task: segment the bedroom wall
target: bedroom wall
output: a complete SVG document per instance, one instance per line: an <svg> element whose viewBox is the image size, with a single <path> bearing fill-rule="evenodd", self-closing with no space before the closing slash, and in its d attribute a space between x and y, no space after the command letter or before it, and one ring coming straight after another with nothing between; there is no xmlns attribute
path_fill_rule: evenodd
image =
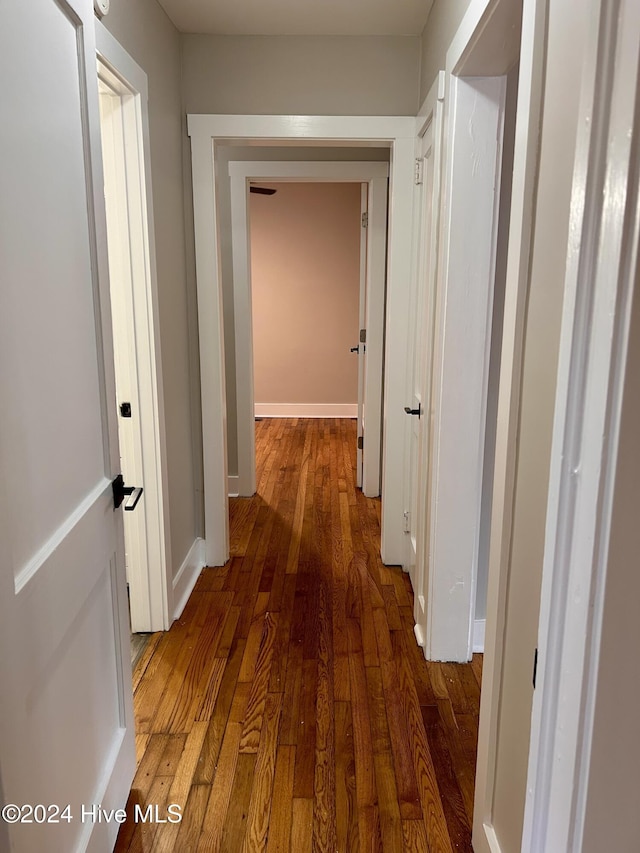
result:
<svg viewBox="0 0 640 853"><path fill-rule="evenodd" d="M276 189L276 195L250 194L250 229L254 362L254 392L257 414L270 415L284 412L282 404L295 405L300 417L315 414L357 414L357 358L349 349L357 343L360 275L360 185L351 183L260 183Z"/></svg>

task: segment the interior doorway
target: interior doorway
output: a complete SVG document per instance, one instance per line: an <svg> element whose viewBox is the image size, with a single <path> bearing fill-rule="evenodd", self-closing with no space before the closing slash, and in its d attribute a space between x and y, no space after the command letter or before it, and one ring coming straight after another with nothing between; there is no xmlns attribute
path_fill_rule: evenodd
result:
<svg viewBox="0 0 640 853"><path fill-rule="evenodd" d="M516 113L521 7L517 1L503 0L492 5L490 15L483 15L484 9L470 8L447 54L446 72L439 76L421 111L418 130L422 146L422 215L418 225L423 249L414 295L410 334L413 353L413 378L405 410L410 414L407 441L410 472L406 476L407 531L415 545L408 553L405 564L415 579L416 605L416 635L429 660L468 661L474 651L483 651L497 410ZM446 150L442 151L439 121L443 121Z"/></svg>
<svg viewBox="0 0 640 853"><path fill-rule="evenodd" d="M249 199L254 400L256 419L289 417L358 419L362 408L359 377L360 348L358 344L362 275L361 233L365 228L361 212L361 185L356 183L250 182Z"/></svg>
<svg viewBox="0 0 640 853"><path fill-rule="evenodd" d="M230 478L229 493L248 497L256 491L255 442L255 417L257 413L254 388L249 201L251 188L277 181L284 183L357 183L361 186L359 224L361 230L360 249L360 288L358 325L352 345L358 364L358 483L368 497L377 497L381 494L382 420L384 312L386 272L386 243L388 164L383 162L274 162L231 161L229 165L231 200L236 386L236 408L238 455L238 472Z"/></svg>
<svg viewBox="0 0 640 853"><path fill-rule="evenodd" d="M125 547L132 635L169 629L174 610L168 596L171 586L167 581L169 546L168 503L160 357L157 338L157 302L149 162L145 142L147 92L146 76L102 26L97 24L98 59L97 64L110 282L111 309L114 349L117 418L122 472L126 485L143 487L137 508L124 514Z"/></svg>

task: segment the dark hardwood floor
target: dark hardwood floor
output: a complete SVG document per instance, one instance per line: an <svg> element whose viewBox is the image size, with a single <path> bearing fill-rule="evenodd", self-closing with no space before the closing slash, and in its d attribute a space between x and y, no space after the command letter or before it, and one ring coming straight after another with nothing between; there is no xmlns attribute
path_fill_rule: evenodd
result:
<svg viewBox="0 0 640 853"><path fill-rule="evenodd" d="M134 671L136 734L139 763L128 807L129 818L119 833L116 851L190 851L330 853L471 851L470 842L482 657L467 665L426 663L414 640L411 585L400 568L382 566L379 555L380 500L366 498L355 486L355 421L278 419L256 423L259 491L254 498L231 500L231 561L223 568L204 569L182 617L167 633L153 635ZM170 803L182 806L181 823L135 823L135 805L157 805L163 818Z"/></svg>

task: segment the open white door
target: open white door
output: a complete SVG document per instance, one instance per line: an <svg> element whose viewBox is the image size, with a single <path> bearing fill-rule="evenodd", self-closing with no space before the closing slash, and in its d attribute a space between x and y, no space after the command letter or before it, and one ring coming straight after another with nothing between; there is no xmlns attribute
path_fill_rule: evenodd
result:
<svg viewBox="0 0 640 853"><path fill-rule="evenodd" d="M33 813L31 823L14 822L9 828L10 849L26 853L112 850L119 824L92 819L91 804L110 810L125 804L135 766L122 511L114 511L111 482L119 467L102 185L93 10L89 0L11 0L3 5L0 35L0 67L3 79L12 81L2 91L0 187L0 390L3 402L0 418L0 533L2 565L0 576L0 680L3 698L0 719L1 786L6 803L47 805L46 815Z"/></svg>
<svg viewBox="0 0 640 853"><path fill-rule="evenodd" d="M425 102L424 130L420 145L420 155L417 165L417 180L421 182L419 233L420 258L416 280L410 322L413 326L411 335L413 358L410 396L405 411L409 417L408 513L406 517L407 547L406 567L410 575L415 595L414 613L416 639L424 647L427 630L427 613L431 516L431 497L433 485L434 378L439 367L434 360L439 349L435 342L440 331L441 302L438 297L437 282L438 218L440 199L440 151L443 119L442 115L443 81L441 72Z"/></svg>
<svg viewBox="0 0 640 853"><path fill-rule="evenodd" d="M363 482L363 451L364 417L365 369L366 337L366 293L367 271L367 241L368 207L368 183L361 183L361 226L360 249L360 280L359 303L359 332L358 343L350 350L358 355L358 396L356 485L361 489Z"/></svg>
<svg viewBox="0 0 640 853"><path fill-rule="evenodd" d="M359 378L362 382L362 391L359 385L359 402L362 406L361 432L359 444L362 448L362 491L368 497L378 497L381 493L382 403L383 397L384 323L386 281L387 202L388 194L388 181L386 177L375 177L368 182L366 208L363 212L361 247L361 278L361 311L364 321L360 323L359 344Z"/></svg>
<svg viewBox="0 0 640 853"><path fill-rule="evenodd" d="M157 291L152 199L150 181L151 170L148 147L147 76L101 24L97 24L98 72L111 302L121 469L125 480L144 485L144 498L138 511L124 515L127 574L132 632L164 631L170 627L174 610L172 579L168 557L170 553L166 453L162 384L162 367L158 341Z"/></svg>

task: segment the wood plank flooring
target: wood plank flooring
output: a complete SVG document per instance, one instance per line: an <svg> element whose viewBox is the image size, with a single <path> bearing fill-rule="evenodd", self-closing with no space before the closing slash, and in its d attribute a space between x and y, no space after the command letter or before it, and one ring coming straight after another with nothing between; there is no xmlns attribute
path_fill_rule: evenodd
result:
<svg viewBox="0 0 640 853"><path fill-rule="evenodd" d="M374 853L449 853L472 850L470 843L482 656L467 665L426 663L413 637L412 592L408 576L398 567L385 567L379 559L380 501L365 498L355 486L355 421L278 419L256 423L259 492L254 498L231 500L231 559L225 567L204 569L182 617L166 634L153 634L134 672L136 735L139 762L128 806L129 819L120 829L116 850L245 853ZM151 804L165 817L168 804L181 806L181 823L135 823L135 808Z"/></svg>

